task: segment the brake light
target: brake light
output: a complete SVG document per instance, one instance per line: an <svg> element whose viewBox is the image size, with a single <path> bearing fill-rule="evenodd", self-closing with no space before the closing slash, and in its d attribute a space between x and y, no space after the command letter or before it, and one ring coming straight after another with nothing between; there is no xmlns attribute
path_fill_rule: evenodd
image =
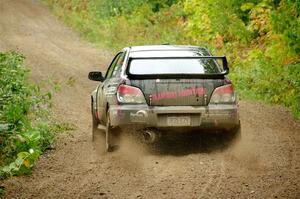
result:
<svg viewBox="0 0 300 199"><path fill-rule="evenodd" d="M142 92L139 88L122 84L118 87L117 94L117 98L120 103L126 103L137 104L146 103L144 96Z"/></svg>
<svg viewBox="0 0 300 199"><path fill-rule="evenodd" d="M233 86L231 84L227 84L229 85L226 85L216 88L213 93L211 97L210 103L216 103L214 104L225 103L234 103L236 102L236 98Z"/></svg>

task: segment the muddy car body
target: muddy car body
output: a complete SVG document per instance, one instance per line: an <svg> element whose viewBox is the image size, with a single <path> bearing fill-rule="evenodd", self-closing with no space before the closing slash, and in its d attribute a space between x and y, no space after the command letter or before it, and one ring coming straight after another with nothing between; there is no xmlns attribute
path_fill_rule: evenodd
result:
<svg viewBox="0 0 300 199"><path fill-rule="evenodd" d="M125 48L117 54L108 68L105 76L100 72L90 72L89 79L101 82L93 92L91 98L91 105L93 121L93 133L100 128L105 129L106 135L106 147L108 151L111 147L111 138L114 127L128 127L147 132L153 132L153 130L168 129L184 130L188 129L217 130L229 133L236 133L240 128L236 95L231 82L226 76L229 70L227 66L226 57L217 57L213 56L204 48L192 46L155 45L157 46L138 46ZM149 133L150 138L155 134Z"/></svg>

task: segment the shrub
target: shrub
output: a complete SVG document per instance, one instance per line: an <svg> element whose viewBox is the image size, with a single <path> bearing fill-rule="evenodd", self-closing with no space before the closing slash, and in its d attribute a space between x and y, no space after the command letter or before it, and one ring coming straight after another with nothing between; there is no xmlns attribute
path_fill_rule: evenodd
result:
<svg viewBox="0 0 300 199"><path fill-rule="evenodd" d="M16 175L30 173L32 166L42 152L46 150L51 144L54 138L54 126L50 119L50 111L49 113L51 94L49 93L42 93L38 86L30 84L27 80L29 72L23 64L24 56L16 52L0 52L0 136L0 178L4 178L12 175Z"/></svg>

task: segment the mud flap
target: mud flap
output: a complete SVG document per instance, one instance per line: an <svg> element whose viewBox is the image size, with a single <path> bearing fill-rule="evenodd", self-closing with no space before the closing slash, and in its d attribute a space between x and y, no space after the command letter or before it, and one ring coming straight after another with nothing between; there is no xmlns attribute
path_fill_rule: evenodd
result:
<svg viewBox="0 0 300 199"><path fill-rule="evenodd" d="M112 128L109 115L109 109L107 112L107 120L105 130L105 146L106 152L112 152L119 148L119 130L121 129L117 128Z"/></svg>

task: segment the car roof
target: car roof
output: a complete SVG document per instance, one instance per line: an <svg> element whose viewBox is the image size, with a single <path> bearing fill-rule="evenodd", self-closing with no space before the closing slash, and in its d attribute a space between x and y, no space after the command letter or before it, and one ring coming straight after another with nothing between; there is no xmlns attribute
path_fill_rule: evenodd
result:
<svg viewBox="0 0 300 199"><path fill-rule="evenodd" d="M205 49L205 48L197 46L187 45L170 45L166 44L164 45L151 45L137 46L133 46L129 47L131 52L142 51L155 51L172 50L193 50L193 51L201 49Z"/></svg>
<svg viewBox="0 0 300 199"><path fill-rule="evenodd" d="M129 51L130 51L129 57L133 58L142 57L190 57L206 55L206 56L210 56L210 54L206 48L197 46L187 45L148 45L144 46L135 46L129 47Z"/></svg>

